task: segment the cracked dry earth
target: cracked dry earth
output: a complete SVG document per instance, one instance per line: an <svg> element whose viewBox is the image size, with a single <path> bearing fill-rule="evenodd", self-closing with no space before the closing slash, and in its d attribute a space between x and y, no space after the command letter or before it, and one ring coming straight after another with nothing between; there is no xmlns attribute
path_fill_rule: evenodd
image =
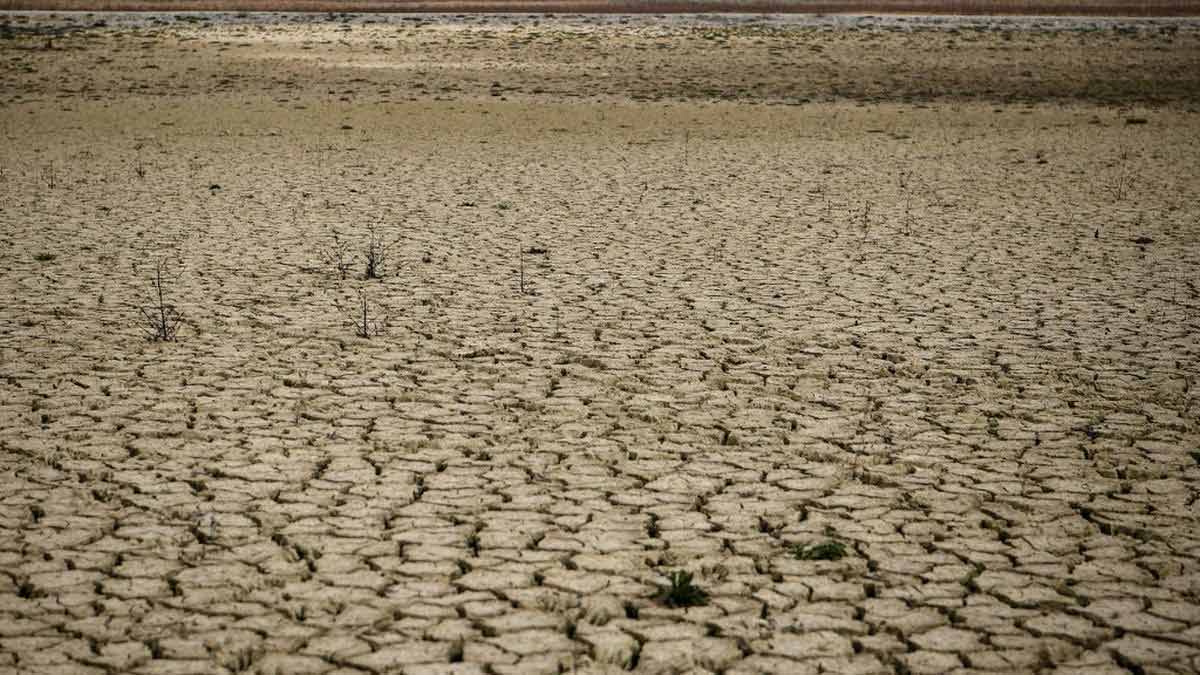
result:
<svg viewBox="0 0 1200 675"><path fill-rule="evenodd" d="M1195 374L1200 371L1200 161L1195 24L1128 23L1083 30L1061 21L978 30L952 22L892 33L886 20L812 30L802 21L766 32L738 24L533 18L401 19L141 19L88 28L96 18L5 15L0 50L0 673L95 673L982 672L1187 673L1200 671L1200 442ZM157 262L166 260L166 296L186 318L175 343L146 340L139 319ZM691 571L708 604L672 608L662 594L672 571ZM360 254L373 226L391 243L380 280L362 281ZM872 57L841 62L853 76L775 63L858 53ZM846 546L841 560L800 560L796 548L832 541ZM352 264L344 280L328 259L336 231ZM374 334L357 338L352 322L364 296ZM712 41L734 45L713 63ZM1149 89L1140 67L1162 76Z"/></svg>

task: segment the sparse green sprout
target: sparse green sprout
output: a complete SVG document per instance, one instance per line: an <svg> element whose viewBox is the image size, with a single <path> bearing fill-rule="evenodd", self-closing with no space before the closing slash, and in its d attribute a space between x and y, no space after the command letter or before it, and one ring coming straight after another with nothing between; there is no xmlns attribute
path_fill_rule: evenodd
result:
<svg viewBox="0 0 1200 675"><path fill-rule="evenodd" d="M686 607L706 605L708 601L708 593L693 583L693 573L681 570L677 570L668 574L670 586L664 593L664 603L670 607Z"/></svg>
<svg viewBox="0 0 1200 675"><path fill-rule="evenodd" d="M797 544L793 545L791 550L794 556L800 560L838 560L842 558L846 555L846 546L840 542L833 540L828 540L820 543L807 545Z"/></svg>
<svg viewBox="0 0 1200 675"><path fill-rule="evenodd" d="M1190 455L1194 462L1198 465L1200 465L1200 449L1191 452Z"/></svg>

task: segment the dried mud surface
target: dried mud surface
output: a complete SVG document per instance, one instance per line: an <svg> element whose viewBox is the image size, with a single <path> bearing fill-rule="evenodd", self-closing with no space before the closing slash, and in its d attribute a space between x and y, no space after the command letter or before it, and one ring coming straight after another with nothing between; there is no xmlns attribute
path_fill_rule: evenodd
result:
<svg viewBox="0 0 1200 675"><path fill-rule="evenodd" d="M1184 22L492 18L110 17L3 15L0 27L0 673L104 673L969 672L1188 673L1200 671L1200 447L1196 375L1200 370L1200 148L1196 24ZM147 341L140 320L157 262L167 261L166 297L187 317L176 342ZM327 259L335 232L358 255L372 226L391 242L382 280L364 281L356 259L343 280ZM690 570L709 603L672 608L663 592L672 571ZM365 340L351 326L361 296L385 327ZM841 560L809 560L795 554L827 540L845 545Z"/></svg>

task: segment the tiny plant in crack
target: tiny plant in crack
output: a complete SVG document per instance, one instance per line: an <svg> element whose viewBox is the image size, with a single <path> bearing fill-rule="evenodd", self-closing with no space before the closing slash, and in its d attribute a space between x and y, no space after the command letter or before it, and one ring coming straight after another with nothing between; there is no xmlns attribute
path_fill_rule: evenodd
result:
<svg viewBox="0 0 1200 675"><path fill-rule="evenodd" d="M846 546L840 542L833 540L829 540L819 543L806 545L794 544L791 549L794 556L800 560L838 560L846 556Z"/></svg>
<svg viewBox="0 0 1200 675"><path fill-rule="evenodd" d="M663 602L670 607L688 607L706 605L708 601L708 593L693 583L693 573L681 570L677 570L668 574L670 585L663 593Z"/></svg>

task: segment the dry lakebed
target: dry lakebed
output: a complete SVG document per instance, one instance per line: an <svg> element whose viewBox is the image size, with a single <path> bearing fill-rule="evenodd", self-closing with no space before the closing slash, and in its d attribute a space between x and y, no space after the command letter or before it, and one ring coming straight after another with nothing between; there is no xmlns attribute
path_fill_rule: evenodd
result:
<svg viewBox="0 0 1200 675"><path fill-rule="evenodd" d="M985 17L120 14L0 13L0 673L881 673L1198 673L1200 659L1200 21Z"/></svg>

